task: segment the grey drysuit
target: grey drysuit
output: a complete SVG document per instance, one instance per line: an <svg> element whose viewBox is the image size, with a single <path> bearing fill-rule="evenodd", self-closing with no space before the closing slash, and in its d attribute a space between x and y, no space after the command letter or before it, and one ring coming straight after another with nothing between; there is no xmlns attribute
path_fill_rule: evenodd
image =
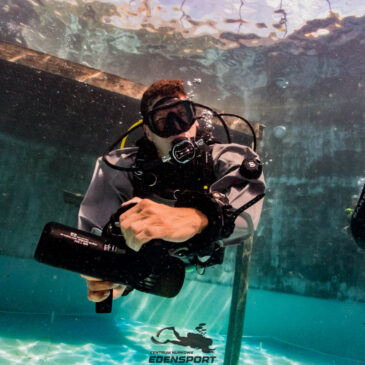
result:
<svg viewBox="0 0 365 365"><path fill-rule="evenodd" d="M132 173L113 169L107 166L100 157L97 161L91 182L81 205L79 213L79 228L86 231L90 231L94 228L102 229L112 215L120 206L124 202L133 197ZM243 160L258 156L251 148L236 144L213 144L212 149L213 166L216 180L210 187L210 192L218 192L226 195L231 205L237 209L258 195L264 193L265 187L263 174L257 179L248 180L239 173L239 168ZM240 215L236 220L235 229L232 235L224 240L224 244L231 244L249 237L257 227L261 213L263 201L261 200ZM129 167L134 163L138 150L136 146L111 152L108 159L113 164L124 167ZM174 201L164 199L154 194L149 199L172 206Z"/></svg>

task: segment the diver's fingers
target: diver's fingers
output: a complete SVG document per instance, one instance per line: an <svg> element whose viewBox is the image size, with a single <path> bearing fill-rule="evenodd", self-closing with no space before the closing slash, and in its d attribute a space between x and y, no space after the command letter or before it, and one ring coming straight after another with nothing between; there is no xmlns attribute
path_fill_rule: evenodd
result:
<svg viewBox="0 0 365 365"><path fill-rule="evenodd" d="M146 238L142 240L138 239L136 235L135 237L134 235L132 236L128 236L130 237L126 238L126 245L131 249L137 252L140 250L143 245L144 244L150 240L152 238Z"/></svg>
<svg viewBox="0 0 365 365"><path fill-rule="evenodd" d="M141 247L139 243L140 242L134 242L136 241L135 237L135 233L130 229L126 229L122 227L121 228L122 234L125 240L126 245L131 249L135 251L139 251L140 247Z"/></svg>
<svg viewBox="0 0 365 365"><path fill-rule="evenodd" d="M88 290L88 299L91 301L95 302L99 302L104 300L109 297L110 293L110 289L108 290L90 290L90 287ZM121 284L119 285L113 289L113 300L114 300L120 297L123 293L126 288L127 287Z"/></svg>
<svg viewBox="0 0 365 365"><path fill-rule="evenodd" d="M88 299L93 302L100 302L104 300L109 297L110 293L110 290L104 291L94 291L88 290Z"/></svg>
<svg viewBox="0 0 365 365"><path fill-rule="evenodd" d="M172 232L170 227L166 224L162 223L158 218L152 217L141 222L141 226L135 224L133 225L139 229L136 229L135 238L142 243L145 243L152 239L163 239L164 237L168 237L172 236L174 232Z"/></svg>
<svg viewBox="0 0 365 365"><path fill-rule="evenodd" d="M93 281L87 280L87 285L89 290L92 291L101 291L108 290L119 287L121 285L108 281Z"/></svg>
<svg viewBox="0 0 365 365"><path fill-rule="evenodd" d="M146 226L145 221L130 221L130 224L127 222L121 226L122 233L124 237L127 246L133 250L137 252L141 249L142 245L151 240L153 238L144 232Z"/></svg>
<svg viewBox="0 0 365 365"><path fill-rule="evenodd" d="M152 236L151 231L148 229L144 229L135 235L135 245L139 246L139 249L146 243L150 241L152 239L157 238L159 237L156 237Z"/></svg>
<svg viewBox="0 0 365 365"><path fill-rule="evenodd" d="M165 227L164 227L159 220L154 217L150 218L147 218L143 220L139 221L132 222L130 228L125 230L126 234L125 236L127 245L132 249L138 252L142 246L146 243L153 239L158 239L163 237L166 233Z"/></svg>
<svg viewBox="0 0 365 365"><path fill-rule="evenodd" d="M138 204L142 199L138 197L133 197L133 198L121 204L122 207L132 204Z"/></svg>
<svg viewBox="0 0 365 365"><path fill-rule="evenodd" d="M102 279L89 276L88 275L80 274L81 277L87 280L92 281L102 281Z"/></svg>
<svg viewBox="0 0 365 365"><path fill-rule="evenodd" d="M113 289L113 300L118 299L124 292L126 288L126 286L125 285L121 285L118 287Z"/></svg>
<svg viewBox="0 0 365 365"><path fill-rule="evenodd" d="M126 219L122 220L120 226L123 234L126 231L130 231L129 233L136 235L139 232L145 228L147 224L150 224L151 220L150 218L144 217L140 214L133 214Z"/></svg>
<svg viewBox="0 0 365 365"><path fill-rule="evenodd" d="M146 219L142 214L138 213L134 213L124 218L121 217L120 220L120 227L125 230L130 229L135 232L138 230L140 225L143 224L144 220Z"/></svg>
<svg viewBox="0 0 365 365"><path fill-rule="evenodd" d="M156 203L149 199L143 199L137 198L138 203L120 215L120 222L121 224L123 220L125 220L131 216L137 214L137 219L142 219L146 217L150 216L154 214L158 214L158 207L162 206L162 204ZM130 203L134 198L129 201Z"/></svg>

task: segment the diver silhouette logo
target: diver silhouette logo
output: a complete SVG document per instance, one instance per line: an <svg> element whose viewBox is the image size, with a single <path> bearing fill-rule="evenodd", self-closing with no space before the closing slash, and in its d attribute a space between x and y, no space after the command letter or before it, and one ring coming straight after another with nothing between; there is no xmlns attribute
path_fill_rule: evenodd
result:
<svg viewBox="0 0 365 365"><path fill-rule="evenodd" d="M202 350L203 353L214 353L215 348L211 349L210 347L213 343L212 339L205 337L206 331L204 327L207 324L201 323L194 329L199 333L187 333L186 337L181 336L175 329L175 327L167 327L162 329L157 332L156 337L159 338L161 334L165 331L172 331L172 334L176 337L173 339L168 339L162 342L152 336L151 338L152 342L160 345L170 343L182 346L189 347Z"/></svg>

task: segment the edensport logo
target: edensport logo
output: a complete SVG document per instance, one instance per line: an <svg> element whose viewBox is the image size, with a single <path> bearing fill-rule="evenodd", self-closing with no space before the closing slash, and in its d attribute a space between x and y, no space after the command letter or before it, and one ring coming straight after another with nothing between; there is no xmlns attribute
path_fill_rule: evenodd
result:
<svg viewBox="0 0 365 365"><path fill-rule="evenodd" d="M151 337L151 341L155 344L160 345L172 344L193 349L198 349L207 354L213 353L216 349L211 347L213 344L213 340L205 336L206 332L204 327L206 323L201 323L194 329L199 333L188 332L185 337L179 333L174 327L167 327L158 331L156 335ZM149 363L214 363L216 356L200 356L194 355L193 351L151 351L149 359ZM165 341L161 338L165 338Z"/></svg>

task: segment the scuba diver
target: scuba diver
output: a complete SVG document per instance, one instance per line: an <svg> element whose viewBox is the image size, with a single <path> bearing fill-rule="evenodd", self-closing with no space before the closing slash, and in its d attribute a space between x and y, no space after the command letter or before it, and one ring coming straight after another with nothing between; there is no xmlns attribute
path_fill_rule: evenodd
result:
<svg viewBox="0 0 365 365"><path fill-rule="evenodd" d="M357 244L360 248L365 249L365 184L362 189L361 193L356 206L351 217L350 227L353 237Z"/></svg>
<svg viewBox="0 0 365 365"><path fill-rule="evenodd" d="M174 327L167 327L157 331L156 338L152 336L151 339L153 343L161 345L164 344L173 344L202 350L203 353L212 353L216 350L209 347L213 344L213 340L205 336L205 333L197 328L198 334L193 333L189 332L185 337L179 334ZM160 335L167 330L172 331L176 339L161 341L159 339Z"/></svg>
<svg viewBox="0 0 365 365"><path fill-rule="evenodd" d="M205 267L222 263L224 246L240 242L252 235L258 224L262 208L265 185L261 163L257 154L249 147L231 143L224 144L219 142L199 124L198 105L188 99L181 80L161 80L152 84L144 93L141 102L144 136L132 147L113 150L116 144L97 160L91 182L79 209L79 229L93 233L105 231L111 216L118 212L113 227L121 231L127 246L135 252L142 251L151 240L162 240L173 247L173 253L187 264ZM125 285L90 276L82 275L87 281L88 299L94 302L100 302L113 295L113 300L128 293L132 289Z"/></svg>

